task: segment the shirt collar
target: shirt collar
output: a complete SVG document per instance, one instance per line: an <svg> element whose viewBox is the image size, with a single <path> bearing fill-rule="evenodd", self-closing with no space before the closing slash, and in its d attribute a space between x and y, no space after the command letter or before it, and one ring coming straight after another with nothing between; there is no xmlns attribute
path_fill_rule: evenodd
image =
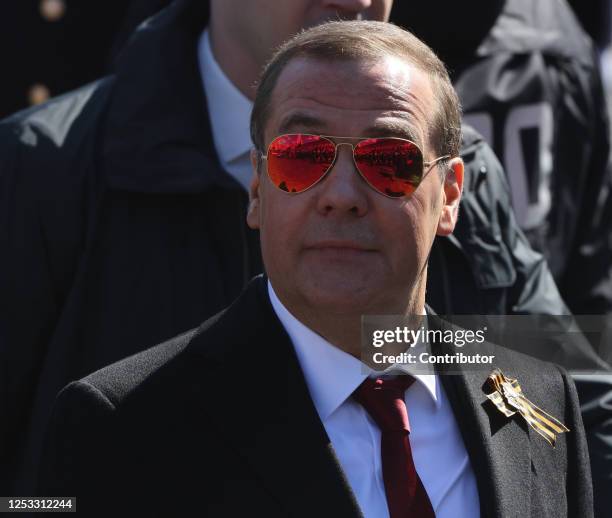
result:
<svg viewBox="0 0 612 518"><path fill-rule="evenodd" d="M325 421L354 391L363 381L367 377L375 372L358 359L336 347L295 318L282 303L268 280L268 292L274 310L293 343L295 350L314 404L321 420ZM422 384L438 409L440 408L440 388L437 375L433 374L412 374L417 381Z"/></svg>
<svg viewBox="0 0 612 518"><path fill-rule="evenodd" d="M203 31L198 43L198 59L205 93L215 146L221 162L225 165L241 157L253 147L250 135L249 122L253 104L227 77L217 62L213 54L210 41L210 34L208 28Z"/></svg>

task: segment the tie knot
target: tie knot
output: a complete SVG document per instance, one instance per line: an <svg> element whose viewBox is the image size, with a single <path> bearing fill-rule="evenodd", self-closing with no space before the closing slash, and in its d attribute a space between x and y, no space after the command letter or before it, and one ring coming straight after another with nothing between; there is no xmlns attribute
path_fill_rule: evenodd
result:
<svg viewBox="0 0 612 518"><path fill-rule="evenodd" d="M402 375L395 378L368 378L353 392L353 397L363 406L380 428L381 432L402 430L409 432L410 428L404 397L405 392L415 380L412 376Z"/></svg>

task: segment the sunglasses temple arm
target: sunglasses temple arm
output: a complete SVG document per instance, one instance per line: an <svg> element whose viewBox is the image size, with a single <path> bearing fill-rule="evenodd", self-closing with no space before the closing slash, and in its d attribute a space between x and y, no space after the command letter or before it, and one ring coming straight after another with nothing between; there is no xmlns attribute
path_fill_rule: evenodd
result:
<svg viewBox="0 0 612 518"><path fill-rule="evenodd" d="M432 167L440 161L447 159L449 159L452 157L449 155L445 155L428 162L423 162L424 167L426 168L430 168Z"/></svg>

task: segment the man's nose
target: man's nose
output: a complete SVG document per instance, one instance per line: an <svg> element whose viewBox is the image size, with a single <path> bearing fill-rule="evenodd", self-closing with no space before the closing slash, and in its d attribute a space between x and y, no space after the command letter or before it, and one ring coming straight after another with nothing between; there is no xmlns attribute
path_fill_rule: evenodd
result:
<svg viewBox="0 0 612 518"><path fill-rule="evenodd" d="M337 150L337 157L331 170L318 186L317 209L324 215L334 212L339 214L350 213L356 216L362 216L366 214L368 209L368 202L367 189L369 188L356 169L353 159L351 144L339 144Z"/></svg>
<svg viewBox="0 0 612 518"><path fill-rule="evenodd" d="M347 18L355 18L363 11L371 7L372 3L372 0L324 0L324 6L329 9L335 9L340 17Z"/></svg>

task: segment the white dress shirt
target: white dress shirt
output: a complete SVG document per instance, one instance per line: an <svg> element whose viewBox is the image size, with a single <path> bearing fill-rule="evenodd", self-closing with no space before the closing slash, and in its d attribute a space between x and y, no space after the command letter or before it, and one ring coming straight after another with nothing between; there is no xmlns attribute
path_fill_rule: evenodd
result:
<svg viewBox="0 0 612 518"><path fill-rule="evenodd" d="M200 37L198 44L198 57L215 147L222 167L248 191L253 172L250 160L250 151L253 146L250 136L250 119L253 103L239 91L237 87L228 79L215 59L211 48L209 32L206 28Z"/></svg>
<svg viewBox="0 0 612 518"><path fill-rule="evenodd" d="M346 477L366 518L389 518L382 472L380 445L380 430L364 408L350 397L353 392L372 371L362 362L331 344L296 319L283 305L268 281L268 290L273 308L292 341L312 399ZM416 381L406 392L405 397L411 428L410 439L415 467L428 494L437 518L479 518L479 498L474 474L461 436L451 408L437 375L433 374L414 374Z"/></svg>

